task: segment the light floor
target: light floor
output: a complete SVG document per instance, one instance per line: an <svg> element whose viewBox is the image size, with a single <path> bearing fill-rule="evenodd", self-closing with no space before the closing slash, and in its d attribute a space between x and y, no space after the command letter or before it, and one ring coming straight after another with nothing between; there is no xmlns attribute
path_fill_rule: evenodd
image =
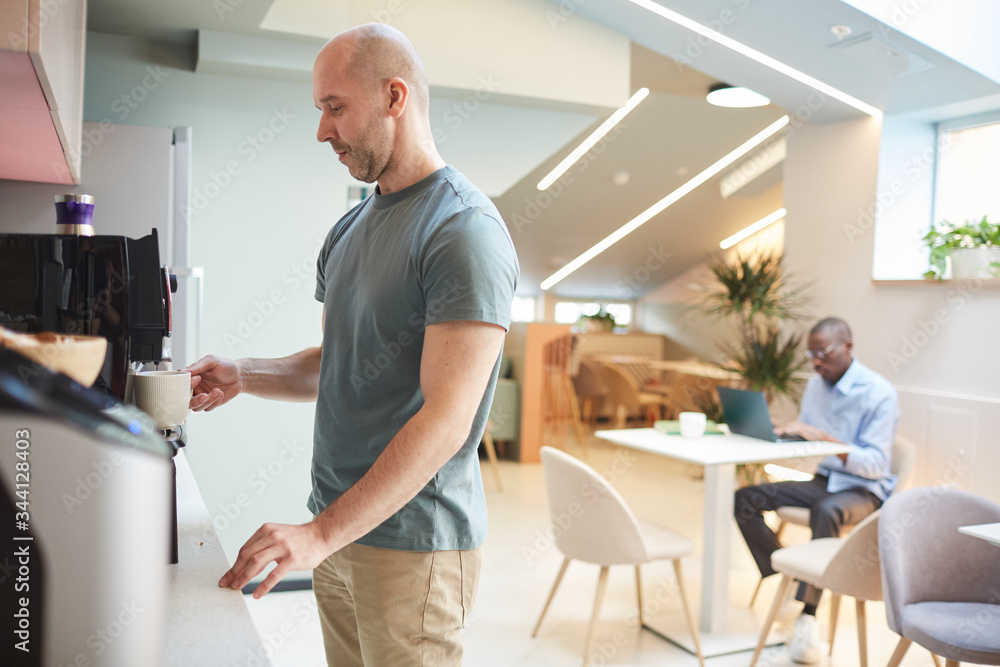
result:
<svg viewBox="0 0 1000 667"><path fill-rule="evenodd" d="M598 566L572 563L537 638L530 635L563 558L550 539L548 510L541 465L500 461L504 490L497 491L490 467L483 461L483 473L489 511L489 536L484 548L484 564L476 607L465 633L465 664L474 667L552 667L580 665L597 580ZM697 545L695 553L683 562L685 584L697 615L702 529L702 485L698 467L624 449L590 438L587 455L573 442L568 450L602 473L620 491L640 519L654 521L687 536ZM595 666L698 665L695 657L658 636L637 627L634 568L618 567L611 569L591 662ZM320 628L311 591L272 593L260 600L246 599L275 667L320 667L325 665ZM679 611L672 565L666 562L643 565L643 585L647 619L665 618ZM731 605L745 607L757 582L757 572L734 523L730 586ZM859 665L854 605L846 598L841 608L833 654L819 665ZM874 667L887 664L898 639L886 626L882 603L867 604L869 663ZM777 588L778 577L767 580L754 609L761 624ZM929 653L913 645L902 662L903 667L933 667ZM707 659L709 667L747 666L751 652ZM782 646L767 648L758 664L765 667L789 665ZM790 526L785 532L785 542L808 540L808 531ZM830 622L826 595L817 613L824 628Z"/></svg>

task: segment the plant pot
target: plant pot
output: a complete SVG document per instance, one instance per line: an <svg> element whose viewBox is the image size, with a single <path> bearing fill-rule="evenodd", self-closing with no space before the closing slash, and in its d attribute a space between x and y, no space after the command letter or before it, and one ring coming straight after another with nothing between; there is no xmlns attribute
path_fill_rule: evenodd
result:
<svg viewBox="0 0 1000 667"><path fill-rule="evenodd" d="M951 268L951 278L956 279L987 278L993 276L994 272L990 266L991 262L1000 262L1000 246L979 246L972 248L956 248L952 250L949 256Z"/></svg>

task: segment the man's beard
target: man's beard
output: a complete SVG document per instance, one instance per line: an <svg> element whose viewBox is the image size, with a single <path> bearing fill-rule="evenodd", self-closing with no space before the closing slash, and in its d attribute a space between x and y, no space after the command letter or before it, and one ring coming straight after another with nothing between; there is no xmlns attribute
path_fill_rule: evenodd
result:
<svg viewBox="0 0 1000 667"><path fill-rule="evenodd" d="M366 183L374 183L386 169L390 159L392 143L388 133L379 123L378 118L373 114L368 124L358 136L356 141L352 145L348 154L350 162L347 166L352 177Z"/></svg>

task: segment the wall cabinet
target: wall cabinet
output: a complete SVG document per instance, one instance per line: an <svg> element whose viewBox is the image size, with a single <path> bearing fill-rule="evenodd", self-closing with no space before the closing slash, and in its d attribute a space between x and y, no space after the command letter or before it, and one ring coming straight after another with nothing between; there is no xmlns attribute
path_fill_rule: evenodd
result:
<svg viewBox="0 0 1000 667"><path fill-rule="evenodd" d="M0 178L53 183L78 184L80 177L86 13L86 0L4 0L0 5L0 141Z"/></svg>

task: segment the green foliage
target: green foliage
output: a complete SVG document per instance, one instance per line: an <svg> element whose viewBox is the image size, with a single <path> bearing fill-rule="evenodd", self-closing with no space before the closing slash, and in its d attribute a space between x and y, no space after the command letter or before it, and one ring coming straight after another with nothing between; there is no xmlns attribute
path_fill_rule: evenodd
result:
<svg viewBox="0 0 1000 667"><path fill-rule="evenodd" d="M947 259L955 248L973 248L981 246L1000 246L1000 223L989 223L986 215L979 221L967 221L963 226L945 221L933 226L922 239L930 249L929 261L930 269L922 275L926 278L934 278L941 279L946 269ZM992 262L991 268L995 274L998 268Z"/></svg>
<svg viewBox="0 0 1000 667"><path fill-rule="evenodd" d="M577 324L582 327L588 324L597 329L606 329L610 332L616 325L615 316L605 311L602 306L597 314L588 316L587 315L581 316Z"/></svg>
<svg viewBox="0 0 1000 667"><path fill-rule="evenodd" d="M793 402L798 403L804 381L796 375L806 368L807 362L800 350L805 335L801 333L784 334L779 320L753 328L754 333L730 348L729 353L731 360L722 366L738 373L747 379L750 389L764 392L769 400L781 395L788 396Z"/></svg>
<svg viewBox="0 0 1000 667"><path fill-rule="evenodd" d="M783 253L757 256L739 256L732 264L721 258L711 263L710 268L722 289L709 294L706 306L709 313L720 316L735 315L752 322L759 316L770 319L800 319L799 309L803 304L800 288L790 288L782 283L782 271Z"/></svg>
<svg viewBox="0 0 1000 667"><path fill-rule="evenodd" d="M784 255L777 253L753 256L739 256L732 263L720 258L709 265L718 284L703 304L706 312L720 318L734 318L737 326L736 341L721 347L728 361L719 366L743 375L751 389L764 391L769 401L782 394L798 404L803 380L796 375L808 366L801 349L805 334L789 331L791 324L806 317L803 311L808 302L803 293L809 285L795 285L783 269Z"/></svg>
<svg viewBox="0 0 1000 667"><path fill-rule="evenodd" d="M716 422L716 424L723 424L725 421L721 406L715 392L697 392L692 395L691 399L697 411L705 413L708 420Z"/></svg>

